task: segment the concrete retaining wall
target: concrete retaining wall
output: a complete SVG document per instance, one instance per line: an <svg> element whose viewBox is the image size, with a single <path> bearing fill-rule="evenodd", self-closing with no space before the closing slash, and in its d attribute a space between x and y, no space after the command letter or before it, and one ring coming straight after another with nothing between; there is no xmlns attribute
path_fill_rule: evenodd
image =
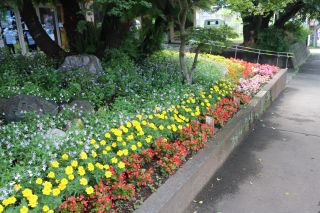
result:
<svg viewBox="0 0 320 213"><path fill-rule="evenodd" d="M240 144L250 131L254 124L255 120L259 118L268 108L271 104L285 88L287 74L287 70L280 70L268 84L263 87L246 108L239 111L227 124L222 130L217 133L211 142L208 142L207 146L196 154L193 158L188 161L153 194L145 201L135 213L181 213L185 211L194 198L223 164L235 148Z"/></svg>

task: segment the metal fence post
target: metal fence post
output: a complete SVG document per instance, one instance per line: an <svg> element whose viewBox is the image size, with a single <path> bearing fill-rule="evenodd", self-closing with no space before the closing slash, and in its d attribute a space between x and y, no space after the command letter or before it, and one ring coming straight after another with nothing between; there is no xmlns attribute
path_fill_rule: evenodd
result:
<svg viewBox="0 0 320 213"><path fill-rule="evenodd" d="M237 59L237 52L238 46L236 44L235 55L235 59Z"/></svg>
<svg viewBox="0 0 320 213"><path fill-rule="evenodd" d="M260 56L261 52L260 48L259 50L257 60L257 64L259 64Z"/></svg>
<svg viewBox="0 0 320 213"><path fill-rule="evenodd" d="M288 67L289 54L287 53L286 66L286 70Z"/></svg>

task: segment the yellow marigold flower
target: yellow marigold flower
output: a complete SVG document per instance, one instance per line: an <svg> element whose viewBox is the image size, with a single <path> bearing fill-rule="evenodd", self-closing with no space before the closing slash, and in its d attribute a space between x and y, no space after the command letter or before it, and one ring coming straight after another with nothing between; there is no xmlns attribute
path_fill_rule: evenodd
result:
<svg viewBox="0 0 320 213"><path fill-rule="evenodd" d="M58 196L60 193L60 189L58 188L54 188L52 191L53 196Z"/></svg>
<svg viewBox="0 0 320 213"><path fill-rule="evenodd" d="M58 179L56 179L55 182L58 183L61 181Z"/></svg>
<svg viewBox="0 0 320 213"><path fill-rule="evenodd" d="M108 153L108 151L104 150L102 152L103 155L107 155Z"/></svg>
<svg viewBox="0 0 320 213"><path fill-rule="evenodd" d="M139 131L137 135L139 136L143 136L144 135L144 131L140 130L142 131Z"/></svg>
<svg viewBox="0 0 320 213"><path fill-rule="evenodd" d="M140 147L142 147L142 143L141 142L137 142L137 146Z"/></svg>
<svg viewBox="0 0 320 213"><path fill-rule="evenodd" d="M44 213L45 212L46 212L50 210L50 208L46 205L44 205L42 209Z"/></svg>
<svg viewBox="0 0 320 213"><path fill-rule="evenodd" d="M90 171L94 171L94 165L92 163L88 163L88 170Z"/></svg>
<svg viewBox="0 0 320 213"><path fill-rule="evenodd" d="M58 168L59 166L59 162L55 161L53 161L52 163L51 161L51 166L54 168Z"/></svg>
<svg viewBox="0 0 320 213"><path fill-rule="evenodd" d="M54 211L52 209L47 212L48 213L54 213Z"/></svg>
<svg viewBox="0 0 320 213"><path fill-rule="evenodd" d="M88 195L89 195L93 194L94 190L95 189L91 186L90 186L85 189L87 190L85 190Z"/></svg>
<svg viewBox="0 0 320 213"><path fill-rule="evenodd" d="M87 154L85 152L81 152L80 154L80 158L83 160L86 160L87 158Z"/></svg>
<svg viewBox="0 0 320 213"><path fill-rule="evenodd" d="M120 129L116 129L115 128L111 129L111 130L115 136L120 137L122 135L122 131Z"/></svg>
<svg viewBox="0 0 320 213"><path fill-rule="evenodd" d="M13 196L10 197L2 201L2 204L5 206L7 206L15 203L16 202L16 198Z"/></svg>
<svg viewBox="0 0 320 213"><path fill-rule="evenodd" d="M147 125L147 123L144 119L141 123L143 125Z"/></svg>
<svg viewBox="0 0 320 213"><path fill-rule="evenodd" d="M106 141L105 140L101 140L100 143L102 145L106 145Z"/></svg>
<svg viewBox="0 0 320 213"><path fill-rule="evenodd" d="M107 170L111 167L107 164L102 167Z"/></svg>
<svg viewBox="0 0 320 213"><path fill-rule="evenodd" d="M79 166L78 169L78 173L80 176L84 176L86 172L85 171L84 167L83 166Z"/></svg>
<svg viewBox="0 0 320 213"><path fill-rule="evenodd" d="M183 129L183 126L182 125L178 125L178 129L181 130Z"/></svg>
<svg viewBox="0 0 320 213"><path fill-rule="evenodd" d="M132 134L131 134L127 136L126 139L128 141L130 141L134 139L134 135Z"/></svg>
<svg viewBox="0 0 320 213"><path fill-rule="evenodd" d="M96 167L102 170L103 169L103 165L101 163L97 162L95 165Z"/></svg>
<svg viewBox="0 0 320 213"><path fill-rule="evenodd" d="M111 149L111 147L110 146L106 146L105 150L108 151L112 150Z"/></svg>
<svg viewBox="0 0 320 213"><path fill-rule="evenodd" d="M64 185L67 185L69 181L65 178L63 178L60 183Z"/></svg>
<svg viewBox="0 0 320 213"><path fill-rule="evenodd" d="M52 183L47 181L45 181L43 185L44 187L51 188L52 187Z"/></svg>
<svg viewBox="0 0 320 213"><path fill-rule="evenodd" d="M123 150L123 155L126 156L129 154L129 151L126 149Z"/></svg>
<svg viewBox="0 0 320 213"><path fill-rule="evenodd" d="M160 125L159 128L160 130L164 130L164 126L162 125Z"/></svg>
<svg viewBox="0 0 320 213"><path fill-rule="evenodd" d="M55 177L55 173L51 171L51 172L48 173L47 177L50 178L54 178Z"/></svg>
<svg viewBox="0 0 320 213"><path fill-rule="evenodd" d="M58 186L59 190L62 191L66 188L66 185L65 184L61 184L61 182Z"/></svg>
<svg viewBox="0 0 320 213"><path fill-rule="evenodd" d="M112 172L110 171L106 171L105 173L105 177L108 178L110 178L112 176Z"/></svg>
<svg viewBox="0 0 320 213"><path fill-rule="evenodd" d="M125 168L125 163L121 161L118 163L118 168L122 169Z"/></svg>
<svg viewBox="0 0 320 213"><path fill-rule="evenodd" d="M32 195L28 198L29 204L27 205L33 208L35 208L38 204L38 196L36 195Z"/></svg>
<svg viewBox="0 0 320 213"><path fill-rule="evenodd" d="M119 142L123 141L123 138L121 137L117 137L117 141Z"/></svg>
<svg viewBox="0 0 320 213"><path fill-rule="evenodd" d="M62 157L63 160L68 160L69 156L68 154L63 154Z"/></svg>
<svg viewBox="0 0 320 213"><path fill-rule="evenodd" d="M20 208L19 212L22 213L28 213L29 210L28 207L24 206Z"/></svg>
<svg viewBox="0 0 320 213"><path fill-rule="evenodd" d="M73 167L72 166L68 166L65 168L65 172L68 176L69 175L73 174Z"/></svg>
<svg viewBox="0 0 320 213"><path fill-rule="evenodd" d="M126 125L128 128L131 128L132 126L131 122L127 122Z"/></svg>
<svg viewBox="0 0 320 213"><path fill-rule="evenodd" d="M94 151L92 151L91 155L94 159L95 158L97 157L97 153Z"/></svg>
<svg viewBox="0 0 320 213"><path fill-rule="evenodd" d="M121 157L123 155L123 151L122 150L118 150L117 153L117 155Z"/></svg>
<svg viewBox="0 0 320 213"><path fill-rule="evenodd" d="M114 148L117 147L117 143L115 142L114 142L110 145Z"/></svg>
<svg viewBox="0 0 320 213"><path fill-rule="evenodd" d="M44 181L40 178L37 178L36 180L36 184L41 185L43 182Z"/></svg>
<svg viewBox="0 0 320 213"><path fill-rule="evenodd" d="M142 115L140 114L139 113L136 117L140 119L142 119Z"/></svg>
<svg viewBox="0 0 320 213"><path fill-rule="evenodd" d="M147 137L146 139L145 137L145 141L148 143L149 143L151 142L151 138Z"/></svg>
<svg viewBox="0 0 320 213"><path fill-rule="evenodd" d="M52 191L51 188L47 187L44 187L42 191L43 194L46 195L50 195L51 191Z"/></svg>
<svg viewBox="0 0 320 213"><path fill-rule="evenodd" d="M126 142L124 140L122 143L123 148L124 147L126 146Z"/></svg>
<svg viewBox="0 0 320 213"><path fill-rule="evenodd" d="M111 160L112 163L116 164L118 161L119 160L115 157L114 156Z"/></svg>
<svg viewBox="0 0 320 213"><path fill-rule="evenodd" d="M27 188L22 191L22 195L27 198L32 195L32 190L28 188Z"/></svg>
<svg viewBox="0 0 320 213"><path fill-rule="evenodd" d="M72 167L77 167L78 166L78 162L75 160L74 159L71 163Z"/></svg>
<svg viewBox="0 0 320 213"><path fill-rule="evenodd" d="M68 175L68 179L70 180L74 180L74 175L72 174L70 175Z"/></svg>
<svg viewBox="0 0 320 213"><path fill-rule="evenodd" d="M14 187L15 190L19 190L23 187L19 184L15 184Z"/></svg>
<svg viewBox="0 0 320 213"><path fill-rule="evenodd" d="M137 149L137 146L135 145L131 145L131 149L134 151L138 150Z"/></svg>
<svg viewBox="0 0 320 213"><path fill-rule="evenodd" d="M91 143L92 145L96 143L97 142L93 139L91 139L90 141L90 145Z"/></svg>
<svg viewBox="0 0 320 213"><path fill-rule="evenodd" d="M0 213L2 213L4 211L4 207L0 204Z"/></svg>
<svg viewBox="0 0 320 213"><path fill-rule="evenodd" d="M81 178L79 181L80 184L85 186L86 185L88 184L88 180L85 178Z"/></svg>
<svg viewBox="0 0 320 213"><path fill-rule="evenodd" d="M105 137L108 139L112 138L111 137L110 133L106 132L108 133L105 133Z"/></svg>

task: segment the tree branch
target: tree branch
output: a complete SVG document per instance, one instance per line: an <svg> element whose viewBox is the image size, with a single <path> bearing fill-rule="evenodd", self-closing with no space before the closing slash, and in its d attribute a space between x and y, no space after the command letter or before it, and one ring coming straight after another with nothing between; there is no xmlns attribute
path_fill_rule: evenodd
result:
<svg viewBox="0 0 320 213"><path fill-rule="evenodd" d="M284 28L285 23L288 21L300 11L305 5L304 1L300 0L295 3L290 5L286 8L284 13L282 14L281 15L279 19L277 20L276 21L274 25L275 26L278 28Z"/></svg>

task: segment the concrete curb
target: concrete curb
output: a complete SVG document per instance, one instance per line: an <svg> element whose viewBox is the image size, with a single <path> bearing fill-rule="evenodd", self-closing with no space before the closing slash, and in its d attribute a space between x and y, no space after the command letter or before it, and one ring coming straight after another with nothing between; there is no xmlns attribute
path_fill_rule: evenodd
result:
<svg viewBox="0 0 320 213"><path fill-rule="evenodd" d="M205 148L197 153L193 158L188 161L153 194L134 212L137 213L180 213L184 212L195 197L227 159L232 152L243 140L248 134L255 121L263 114L284 89L286 85L287 70L282 70L275 75L273 79L260 90L245 109L240 110L227 124L222 130L217 133L211 142L209 142Z"/></svg>

